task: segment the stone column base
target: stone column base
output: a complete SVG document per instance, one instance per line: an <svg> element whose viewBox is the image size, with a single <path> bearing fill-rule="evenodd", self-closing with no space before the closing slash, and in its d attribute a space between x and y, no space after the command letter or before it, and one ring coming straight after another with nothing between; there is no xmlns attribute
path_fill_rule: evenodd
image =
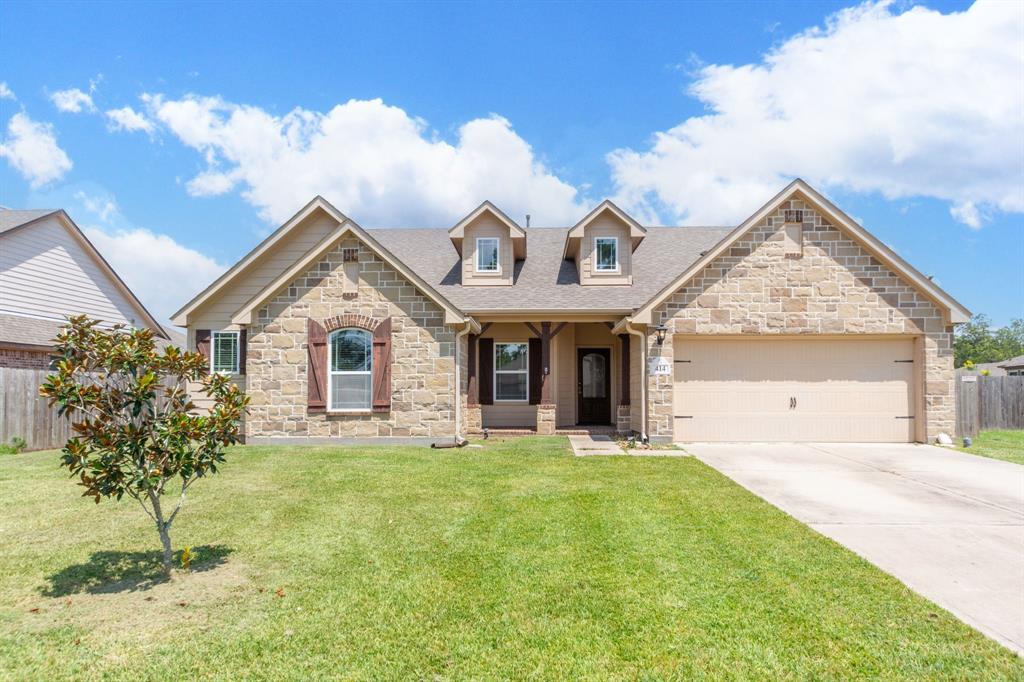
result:
<svg viewBox="0 0 1024 682"><path fill-rule="evenodd" d="M541 404L537 406L537 435L551 435L555 433L556 423L556 406L553 404Z"/></svg>
<svg viewBox="0 0 1024 682"><path fill-rule="evenodd" d="M617 432L625 434L632 432L631 411L631 405L617 405L616 426Z"/></svg>
<svg viewBox="0 0 1024 682"><path fill-rule="evenodd" d="M470 434L482 433L482 411L480 405L470 405L465 408L463 416L463 428L465 433Z"/></svg>

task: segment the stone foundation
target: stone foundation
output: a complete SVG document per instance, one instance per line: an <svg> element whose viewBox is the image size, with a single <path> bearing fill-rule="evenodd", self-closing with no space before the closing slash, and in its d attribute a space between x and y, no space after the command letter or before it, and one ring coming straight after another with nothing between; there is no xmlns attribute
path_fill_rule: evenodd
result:
<svg viewBox="0 0 1024 682"><path fill-rule="evenodd" d="M618 405L617 409L616 428L618 433L625 434L632 432L632 414L630 405Z"/></svg>
<svg viewBox="0 0 1024 682"><path fill-rule="evenodd" d="M537 425L536 430L538 435L551 435L555 433L556 425L556 406L553 404L542 404L537 406Z"/></svg>
<svg viewBox="0 0 1024 682"><path fill-rule="evenodd" d="M468 434L477 434L482 432L482 408L478 405L470 405L465 408L463 414L464 432Z"/></svg>

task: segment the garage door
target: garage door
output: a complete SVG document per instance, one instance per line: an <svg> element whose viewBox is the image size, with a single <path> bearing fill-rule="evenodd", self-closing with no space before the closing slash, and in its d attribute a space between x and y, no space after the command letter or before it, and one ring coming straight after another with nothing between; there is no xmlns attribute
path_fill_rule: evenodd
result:
<svg viewBox="0 0 1024 682"><path fill-rule="evenodd" d="M674 431L676 440L696 441L908 442L913 440L913 339L852 340L792 338L764 339L697 339L678 336L674 342Z"/></svg>

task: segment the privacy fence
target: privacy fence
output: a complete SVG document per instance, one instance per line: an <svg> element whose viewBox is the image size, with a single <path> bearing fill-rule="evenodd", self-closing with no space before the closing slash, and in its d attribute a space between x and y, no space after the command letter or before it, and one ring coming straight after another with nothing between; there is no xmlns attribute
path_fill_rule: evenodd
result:
<svg viewBox="0 0 1024 682"><path fill-rule="evenodd" d="M1009 376L997 377L970 375L959 375L956 381L957 436L975 436L979 431L989 429L1024 429L1024 376Z"/></svg>
<svg viewBox="0 0 1024 682"><path fill-rule="evenodd" d="M39 387L50 372L46 369L0 368L0 442L9 443L15 437L25 439L28 449L34 450L62 447L70 436L71 430L68 421L58 417L56 410L48 406L46 400L39 396Z"/></svg>

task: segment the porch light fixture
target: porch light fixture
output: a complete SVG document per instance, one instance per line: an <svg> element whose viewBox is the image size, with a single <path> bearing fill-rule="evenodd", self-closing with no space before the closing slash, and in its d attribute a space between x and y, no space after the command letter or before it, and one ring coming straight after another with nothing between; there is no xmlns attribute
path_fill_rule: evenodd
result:
<svg viewBox="0 0 1024 682"><path fill-rule="evenodd" d="M656 327L655 326L654 330L656 334L656 342L658 346L662 346L664 342L668 328L664 325L660 325Z"/></svg>

